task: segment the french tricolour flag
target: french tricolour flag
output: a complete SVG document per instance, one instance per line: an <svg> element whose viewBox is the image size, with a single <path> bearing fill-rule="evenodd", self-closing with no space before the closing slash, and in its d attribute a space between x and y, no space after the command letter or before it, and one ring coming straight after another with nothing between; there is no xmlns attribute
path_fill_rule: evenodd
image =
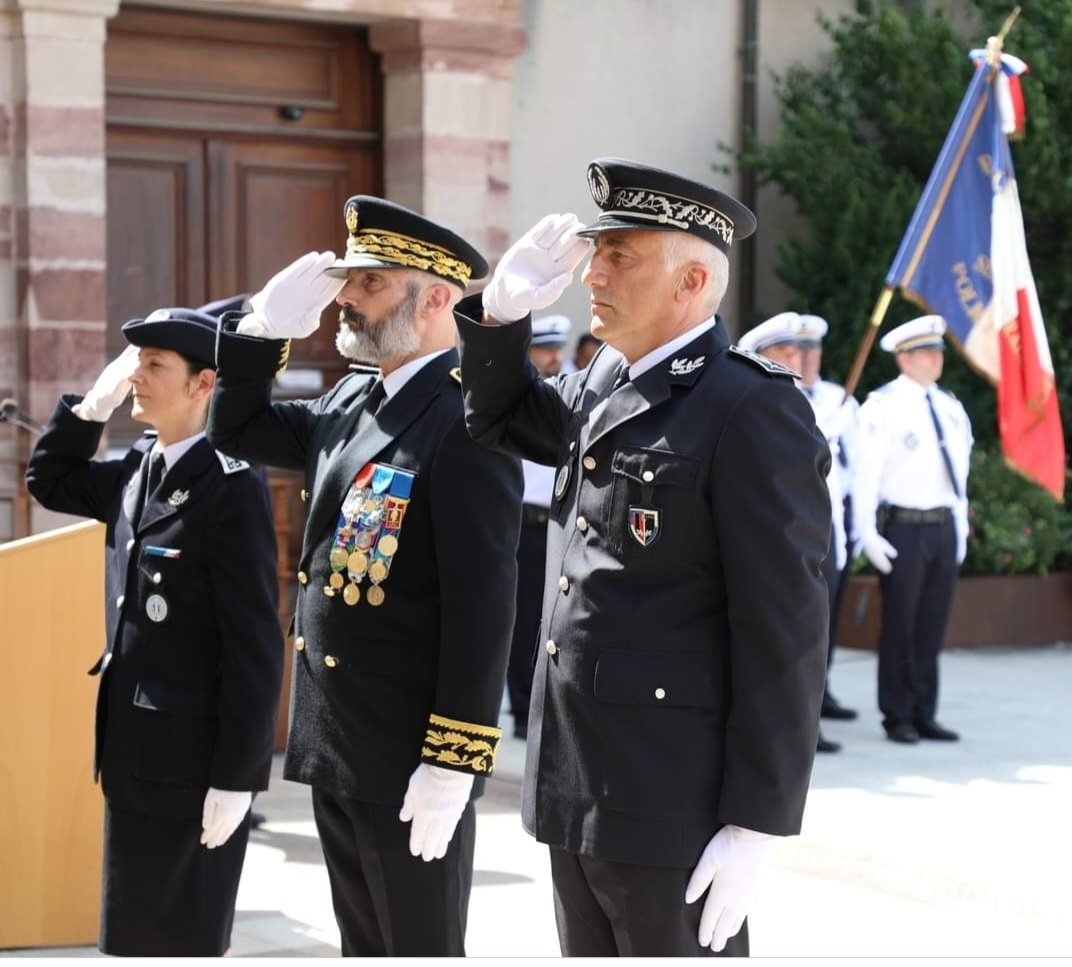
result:
<svg viewBox="0 0 1072 967"><path fill-rule="evenodd" d="M932 311L943 316L973 367L997 386L999 431L1008 463L1061 498L1065 479L1065 452L1051 354L1028 255L1021 210L1008 138L1023 131L1024 113L1019 77L1028 69L1021 60L1004 53L998 66L988 64L985 50L971 52L976 70L885 281Z"/></svg>

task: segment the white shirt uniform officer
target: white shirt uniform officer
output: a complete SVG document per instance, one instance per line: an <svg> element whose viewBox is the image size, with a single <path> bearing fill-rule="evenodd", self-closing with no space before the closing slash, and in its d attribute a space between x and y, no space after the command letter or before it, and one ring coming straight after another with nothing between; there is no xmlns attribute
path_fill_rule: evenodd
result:
<svg viewBox="0 0 1072 967"><path fill-rule="evenodd" d="M851 502L853 464L856 447L855 441L859 404L854 398L845 399L845 388L839 384L821 378L822 342L829 329L828 323L821 316L801 313L798 343L800 349L802 378L798 386L812 404L818 426L827 438L833 460L827 481L831 497L833 524L831 553L828 557L824 572L829 583L830 627L828 670L832 663L844 592L848 577L848 547L853 540ZM830 691L828 674L827 689L823 697L822 717L837 720L853 720L858 716L856 711L841 704Z"/></svg>
<svg viewBox="0 0 1072 967"><path fill-rule="evenodd" d="M945 635L959 563L965 558L967 530L967 482L973 438L969 418L957 399L935 385L942 372L944 319L930 314L901 325L882 338L881 348L894 354L902 375L871 394L859 411L859 460L853 495L857 528L863 550L880 573L883 609L879 648L879 702L889 739L910 744L921 738L953 740L958 736L935 721L938 692L938 653Z"/></svg>

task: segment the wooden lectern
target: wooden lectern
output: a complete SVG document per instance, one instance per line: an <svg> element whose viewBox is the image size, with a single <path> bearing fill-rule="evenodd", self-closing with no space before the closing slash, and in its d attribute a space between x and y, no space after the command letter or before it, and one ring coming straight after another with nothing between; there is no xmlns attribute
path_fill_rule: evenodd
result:
<svg viewBox="0 0 1072 967"><path fill-rule="evenodd" d="M0 625L5 669L0 678L0 948L95 944L97 938L101 883L102 797L92 778L94 711L97 680L85 674L102 651L105 633L103 608L104 526L89 521L0 546Z"/></svg>

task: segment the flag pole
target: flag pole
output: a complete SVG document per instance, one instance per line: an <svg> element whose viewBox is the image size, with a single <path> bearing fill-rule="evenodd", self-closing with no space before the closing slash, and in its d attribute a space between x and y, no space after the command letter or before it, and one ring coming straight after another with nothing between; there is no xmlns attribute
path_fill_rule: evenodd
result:
<svg viewBox="0 0 1072 967"><path fill-rule="evenodd" d="M843 402L853 395L863 370L867 358L889 306L894 291L893 287L886 285L882 290L877 300L869 321L869 325L857 351L845 383L845 393Z"/></svg>
<svg viewBox="0 0 1072 967"><path fill-rule="evenodd" d="M854 393L862 373L866 361L885 316L892 298L894 288L886 284L881 291L871 315L868 327L857 351L845 382L845 391L843 403ZM987 46L988 62L993 69L999 66L1004 40L1021 12L1021 8L1018 4L1006 19L997 35L988 38Z"/></svg>

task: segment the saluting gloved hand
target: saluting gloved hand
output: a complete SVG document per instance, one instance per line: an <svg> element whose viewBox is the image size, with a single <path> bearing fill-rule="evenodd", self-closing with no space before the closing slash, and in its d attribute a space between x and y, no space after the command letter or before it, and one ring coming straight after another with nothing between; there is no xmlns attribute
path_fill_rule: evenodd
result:
<svg viewBox="0 0 1072 967"><path fill-rule="evenodd" d="M323 271L335 261L333 252L309 252L294 261L271 278L265 286L250 299L251 313L242 319L236 331L241 334L276 339L303 338L313 333L319 327L322 310L339 294L347 280L325 275Z"/></svg>
<svg viewBox="0 0 1072 967"><path fill-rule="evenodd" d="M575 269L589 248L588 240L576 237L576 232L584 227L575 214L548 214L510 247L499 262L491 280L482 292L483 308L488 315L500 322L512 322L522 318L532 311L547 307L558 299L571 282Z"/></svg>
<svg viewBox="0 0 1072 967"><path fill-rule="evenodd" d="M474 778L472 774L437 767L421 763L411 776L399 816L403 822L412 821L410 840L410 852L414 857L420 856L427 862L444 856L470 796Z"/></svg>
<svg viewBox="0 0 1072 967"><path fill-rule="evenodd" d="M209 788L204 801L202 820L203 831L199 842L210 850L219 847L226 843L241 823L251 806L252 792L227 791Z"/></svg>
<svg viewBox="0 0 1072 967"><path fill-rule="evenodd" d="M132 389L130 379L139 364L139 347L130 344L120 355L106 366L81 402L72 407L72 411L80 418L87 421L106 422L115 410L123 401Z"/></svg>
<svg viewBox="0 0 1072 967"><path fill-rule="evenodd" d="M690 905L708 891L700 921L698 933L699 944L716 952L721 951L729 940L738 933L752 908L771 858L777 837L737 826L726 825L710 840L687 884L685 902Z"/></svg>
<svg viewBox="0 0 1072 967"><path fill-rule="evenodd" d="M875 531L872 530L861 536L861 546L865 554L877 570L884 574L891 573L893 566L893 561L898 555L896 548Z"/></svg>

